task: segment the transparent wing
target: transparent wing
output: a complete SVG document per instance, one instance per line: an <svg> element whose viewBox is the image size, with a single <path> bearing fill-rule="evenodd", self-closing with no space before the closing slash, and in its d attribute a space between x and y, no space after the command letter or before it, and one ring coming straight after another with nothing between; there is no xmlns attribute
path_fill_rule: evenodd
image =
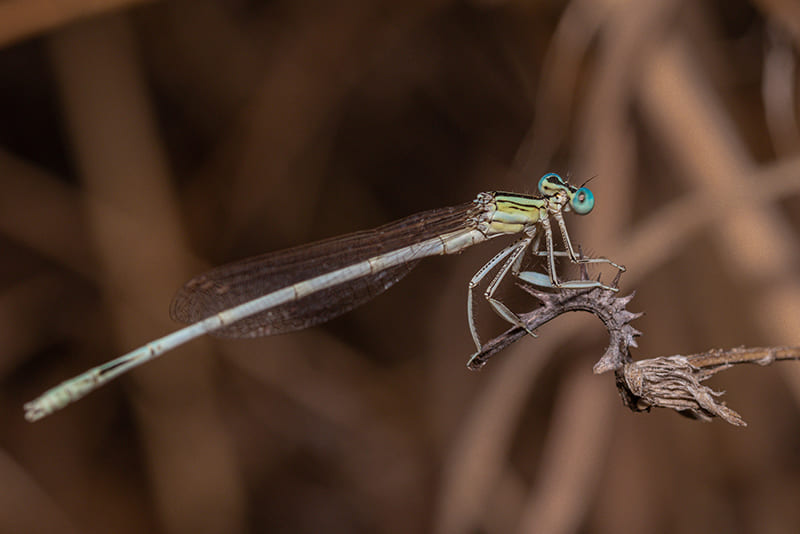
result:
<svg viewBox="0 0 800 534"><path fill-rule="evenodd" d="M358 232L289 249L261 255L218 267L190 280L178 291L171 304L170 314L173 319L186 323L194 323L214 314L304 280L342 268L432 237L464 228L475 207L474 202L458 206L422 212L371 230ZM302 298L253 315L215 332L220 337L255 337L295 331L325 322L358 306L380 294L407 274L418 263L416 259L400 265L319 291Z"/></svg>

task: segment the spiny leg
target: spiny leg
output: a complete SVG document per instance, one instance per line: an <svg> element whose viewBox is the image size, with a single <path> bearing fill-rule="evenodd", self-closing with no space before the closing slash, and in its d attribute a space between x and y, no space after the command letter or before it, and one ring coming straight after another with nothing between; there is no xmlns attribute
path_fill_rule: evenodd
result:
<svg viewBox="0 0 800 534"><path fill-rule="evenodd" d="M473 293L478 284L484 279L487 274L518 247L519 241L505 248L497 254L475 273L468 285L468 296L467 305L468 323L471 335L476 346L479 352L482 347L479 339L476 326L474 321L473 300Z"/></svg>
<svg viewBox="0 0 800 534"><path fill-rule="evenodd" d="M525 329L532 337L537 337L515 313L510 310L504 303L499 300L494 298L494 294L501 283L510 272L517 277L521 265L522 259L533 238L529 237L519 241L515 246L513 251L489 285L484 295L487 301L497 314L511 324ZM477 350L482 350L479 346Z"/></svg>
<svg viewBox="0 0 800 534"><path fill-rule="evenodd" d="M620 288L606 285L599 281L582 279L578 280L558 281L557 285L554 284L552 277L547 274L530 271L525 271L516 275L519 279L531 284L541 287L550 288L559 288L574 289L599 287L603 289L618 292ZM565 251L553 251L553 256L562 257L570 257L569 253ZM549 255L549 251L537 251L532 254L536 256L545 256ZM591 262L578 262L583 265Z"/></svg>
<svg viewBox="0 0 800 534"><path fill-rule="evenodd" d="M545 233L546 251L536 251L532 254L539 256L547 256L549 276L549 285L543 274L530 271L521 273L518 278L529 283L543 287L570 289L578 289L599 287L603 289L618 292L619 288L612 287L595 280L570 280L562 282L558 280L555 262L555 256L568 257L577 264L596 263L607 263L617 267L621 272L626 269L605 258L585 258L577 256L573 248L560 212L555 212L555 216L561 229L567 251L554 251L552 228L547 217L541 218L541 223Z"/></svg>
<svg viewBox="0 0 800 534"><path fill-rule="evenodd" d="M562 234L563 240L569 256L572 262L580 264L593 263L606 263L611 265L620 271L625 272L626 268L604 257L596 258L592 258L580 257L576 254L571 242L563 216L562 212L555 212L553 215L556 220Z"/></svg>
<svg viewBox="0 0 800 534"><path fill-rule="evenodd" d="M545 236L545 244L546 250L543 251L547 258L547 268L550 279L554 287L560 287L556 270L555 258L552 228L549 219L546 215L540 218L540 222L544 230Z"/></svg>

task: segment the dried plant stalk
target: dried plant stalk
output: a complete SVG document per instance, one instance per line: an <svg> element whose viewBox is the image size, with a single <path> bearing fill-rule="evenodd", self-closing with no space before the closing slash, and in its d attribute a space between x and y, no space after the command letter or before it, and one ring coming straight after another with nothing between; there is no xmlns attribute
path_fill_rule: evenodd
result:
<svg viewBox="0 0 800 534"><path fill-rule="evenodd" d="M593 369L596 374L614 370L618 389L624 405L637 412L649 411L653 407L670 408L687 417L709 421L716 416L735 426L747 426L742 417L718 399L724 394L701 384L718 372L738 364L753 363L764 366L781 360L800 360L800 347L735 348L730 350L713 349L704 353L658 357L633 361L629 348L637 346L635 338L643 334L631 326L629 322L643 315L625 309L635 294L619 297L615 292L601 288L585 289L565 289L557 291L543 291L521 282L521 287L541 301L542 306L520 317L528 329L532 331L564 313L574 311L584 311L594 314L605 324L610 336L609 346ZM483 367L492 356L528 333L522 327L513 327L485 344L484 349L469 360L468 367L474 371ZM619 273L612 285L618 287Z"/></svg>
<svg viewBox="0 0 800 534"><path fill-rule="evenodd" d="M800 347L739 348L728 350L713 350L688 356L678 355L641 360L629 363L616 372L618 388L625 404L634 411L648 411L652 407L664 407L673 409L686 416L703 420L709 420L718 416L733 425L746 426L745 422L738 413L716 400L724 392L716 392L701 383L720 371L741 363L755 363L761 365L768 365L775 361L788 360L800 360Z"/></svg>

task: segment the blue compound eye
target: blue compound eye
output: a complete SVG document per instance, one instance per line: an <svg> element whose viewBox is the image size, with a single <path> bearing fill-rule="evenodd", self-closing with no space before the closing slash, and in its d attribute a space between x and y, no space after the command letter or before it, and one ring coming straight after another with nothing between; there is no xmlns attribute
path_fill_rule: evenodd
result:
<svg viewBox="0 0 800 534"><path fill-rule="evenodd" d="M592 191L585 187L581 187L574 192L572 196L571 203L573 209L577 214L584 215L592 211L594 204L594 197Z"/></svg>
<svg viewBox="0 0 800 534"><path fill-rule="evenodd" d="M552 173L547 173L539 181L538 186L539 192L543 195L552 195L558 190L564 188L565 184L562 178L558 174Z"/></svg>

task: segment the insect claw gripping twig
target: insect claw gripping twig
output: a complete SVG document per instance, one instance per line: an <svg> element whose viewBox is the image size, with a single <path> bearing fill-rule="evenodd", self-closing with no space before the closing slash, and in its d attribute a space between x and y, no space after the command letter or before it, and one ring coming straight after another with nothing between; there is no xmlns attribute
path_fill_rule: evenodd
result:
<svg viewBox="0 0 800 534"><path fill-rule="evenodd" d="M624 363L631 361L629 347L637 347L635 338L642 334L628 323L641 316L641 313L631 313L625 309L634 294L618 298L616 291L600 288L561 289L557 291L542 291L529 284L520 283L521 287L540 301L542 305L529 313L521 314L520 318L529 330L534 330L562 314L571 311L585 311L596 315L606 326L609 332L611 341L604 355L594 366L594 373L600 373L621 368ZM525 329L519 327L513 327L485 344L481 351L472 356L467 367L476 370L484 366L491 357L502 349L526 335ZM615 278L613 288L618 287L619 275Z"/></svg>

